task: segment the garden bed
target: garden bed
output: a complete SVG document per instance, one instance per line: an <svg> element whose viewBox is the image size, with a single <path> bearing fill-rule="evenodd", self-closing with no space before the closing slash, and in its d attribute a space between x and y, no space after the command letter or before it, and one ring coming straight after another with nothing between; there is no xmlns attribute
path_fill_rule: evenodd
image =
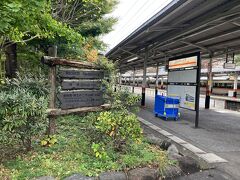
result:
<svg viewBox="0 0 240 180"><path fill-rule="evenodd" d="M130 146L125 148L121 151L115 151L111 146L99 147L99 144L93 145L92 139L87 135L90 131L86 125L88 120L86 117L74 116L66 116L57 118L58 128L57 135L49 138L43 137L35 139L33 147L35 148L26 154L20 153L16 154L16 158L12 160L5 159L0 168L0 179L30 179L45 176L51 176L58 179L63 179L74 174L79 173L86 176L97 176L104 172L115 171L113 172L121 171L126 172L134 168L145 167L157 169L161 175L166 167L174 163L174 161L170 161L167 156L166 151L161 150L158 146L148 144L147 142L132 143Z"/></svg>

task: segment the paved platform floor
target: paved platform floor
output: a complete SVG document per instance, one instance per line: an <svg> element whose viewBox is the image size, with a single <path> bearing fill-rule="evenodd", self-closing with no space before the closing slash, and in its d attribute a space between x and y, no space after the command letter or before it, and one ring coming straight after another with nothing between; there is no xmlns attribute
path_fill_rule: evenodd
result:
<svg viewBox="0 0 240 180"><path fill-rule="evenodd" d="M146 94L146 108L141 109L141 111L137 114L144 119L181 138L196 146L205 151L214 153L223 158L229 161L228 163L219 164L217 168L221 172L223 171L234 179L239 180L240 178L240 113L232 111L219 109L206 110L202 108L200 111L199 128L197 129L194 128L194 122L195 112L181 109L181 117L179 121L165 121L159 118L155 118L153 111L154 102L154 98L151 94Z"/></svg>

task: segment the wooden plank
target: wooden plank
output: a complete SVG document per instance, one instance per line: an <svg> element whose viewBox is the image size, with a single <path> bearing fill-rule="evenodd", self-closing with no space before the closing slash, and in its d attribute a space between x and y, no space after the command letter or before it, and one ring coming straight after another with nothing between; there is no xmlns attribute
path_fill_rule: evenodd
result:
<svg viewBox="0 0 240 180"><path fill-rule="evenodd" d="M69 90L86 89L100 89L101 87L101 81L97 80L63 80L61 84L62 90Z"/></svg>
<svg viewBox="0 0 240 180"><path fill-rule="evenodd" d="M104 72L100 70L86 70L70 69L64 69L60 70L59 76L62 78L66 78L83 79L103 79L104 75Z"/></svg>
<svg viewBox="0 0 240 180"><path fill-rule="evenodd" d="M93 107L87 107L77 108L64 110L60 109L48 109L47 112L49 116L57 116L61 115L76 114L83 113L92 112L106 110L111 108L110 104L102 104L104 105Z"/></svg>
<svg viewBox="0 0 240 180"><path fill-rule="evenodd" d="M65 59L57 57L44 56L41 58L41 62L50 66L60 65L65 66L80 68L98 69L100 69L100 67L95 64L88 62L84 61L80 61L69 59Z"/></svg>
<svg viewBox="0 0 240 180"><path fill-rule="evenodd" d="M58 97L60 101L60 105L61 109L69 109L83 107L91 107L102 105L104 101L103 100L103 92L99 90L80 90L76 91L60 91Z"/></svg>

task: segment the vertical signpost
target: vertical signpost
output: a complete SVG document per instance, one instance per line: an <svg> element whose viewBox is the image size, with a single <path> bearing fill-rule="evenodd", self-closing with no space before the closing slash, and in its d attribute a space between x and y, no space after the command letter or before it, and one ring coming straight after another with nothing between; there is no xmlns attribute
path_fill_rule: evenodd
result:
<svg viewBox="0 0 240 180"><path fill-rule="evenodd" d="M167 95L170 96L176 96L180 98L180 107L186 109L194 111L196 111L195 121L195 125L196 129L198 127L199 115L199 108L200 86L200 71L201 67L200 56L200 52L196 52L198 53L187 54L182 56L174 57L170 59L169 58L168 69L168 74Z"/></svg>

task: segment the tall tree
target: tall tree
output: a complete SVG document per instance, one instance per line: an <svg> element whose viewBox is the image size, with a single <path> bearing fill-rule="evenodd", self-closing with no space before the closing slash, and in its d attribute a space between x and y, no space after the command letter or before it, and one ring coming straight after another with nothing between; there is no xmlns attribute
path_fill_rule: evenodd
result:
<svg viewBox="0 0 240 180"><path fill-rule="evenodd" d="M0 56L4 51L6 54L9 72L12 73L16 68L16 50L21 51L34 53L36 51L42 51L46 53L50 45L58 45L59 55L64 56L76 57L93 61L97 56L97 49L103 48L103 43L97 37L102 34L107 33L112 29L112 25L117 21L113 18L105 16L110 12L111 12L116 4L116 0L38 0L0 0ZM21 46L17 48L20 43Z"/></svg>
<svg viewBox="0 0 240 180"><path fill-rule="evenodd" d="M20 43L24 44L34 39L40 39L42 38L53 39L56 37L65 37L69 41L73 41L79 43L82 41L82 36L71 28L65 24L54 19L51 15L51 3L47 0L1 0L0 3L0 53L3 53L5 51L7 59L6 65L8 65L7 69L10 77L13 75L16 68L16 43Z"/></svg>
<svg viewBox="0 0 240 180"><path fill-rule="evenodd" d="M56 20L52 18L51 13L51 4L46 0L0 0L0 18L1 16L0 23L0 48L4 48L4 44L10 41L16 43L25 43L31 40L38 38L53 38L57 36L61 37L65 37L69 40L74 41L78 41L82 39L81 35L65 24Z"/></svg>
<svg viewBox="0 0 240 180"><path fill-rule="evenodd" d="M94 36L94 37L102 34L107 33L112 30L112 26L116 21L117 20L111 17L106 17L105 15L111 12L117 3L117 1L115 0L52 0L52 16L57 20L67 24L71 27L78 30L82 35L87 36Z"/></svg>
<svg viewBox="0 0 240 180"><path fill-rule="evenodd" d="M116 21L116 19L112 17L106 16L106 14L110 13L118 2L115 0L52 0L52 16L57 20L67 24L72 28L81 34L85 39L85 44L82 49L77 48L74 46L67 46L63 43L59 43L60 48L62 52L68 53L77 56L81 55L81 59L82 58L89 60L93 60L96 55L96 49L102 49L104 46L103 42L100 41L98 37L103 34L105 34L111 31L113 25Z"/></svg>

